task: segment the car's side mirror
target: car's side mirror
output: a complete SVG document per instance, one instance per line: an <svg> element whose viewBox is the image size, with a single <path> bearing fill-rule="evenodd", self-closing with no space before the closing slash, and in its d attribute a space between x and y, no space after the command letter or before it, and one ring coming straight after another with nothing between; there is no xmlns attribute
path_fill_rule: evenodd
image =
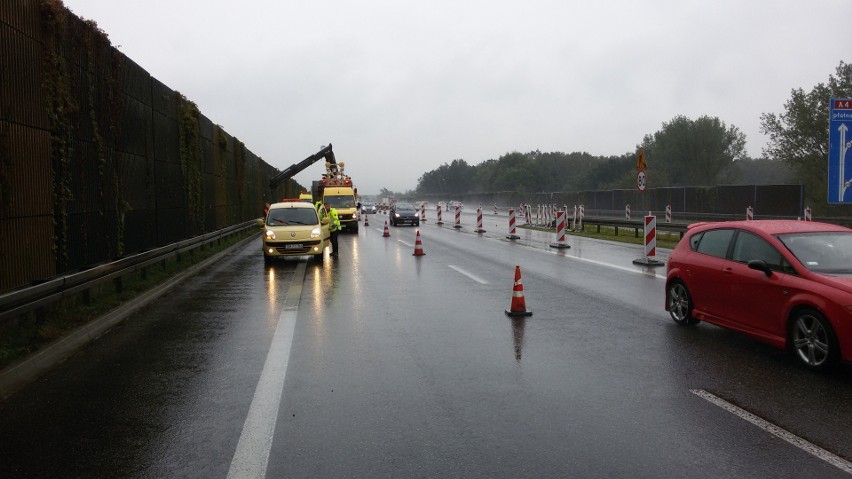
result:
<svg viewBox="0 0 852 479"><path fill-rule="evenodd" d="M261 227L262 229L265 225L265 221L264 218L258 218L256 222L257 226Z"/></svg>
<svg viewBox="0 0 852 479"><path fill-rule="evenodd" d="M763 271L766 276L769 277L772 275L772 271L765 261L761 260L750 260L747 264L749 268L754 270Z"/></svg>

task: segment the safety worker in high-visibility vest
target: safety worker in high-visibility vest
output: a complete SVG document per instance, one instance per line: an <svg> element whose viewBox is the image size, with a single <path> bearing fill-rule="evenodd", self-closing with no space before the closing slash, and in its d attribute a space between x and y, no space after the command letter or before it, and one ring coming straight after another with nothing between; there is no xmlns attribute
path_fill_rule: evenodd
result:
<svg viewBox="0 0 852 479"><path fill-rule="evenodd" d="M324 203L324 209L329 218L329 226L330 238L332 249L330 256L337 257L338 255L338 235L341 228L341 225L338 214L336 209L332 208L328 203Z"/></svg>

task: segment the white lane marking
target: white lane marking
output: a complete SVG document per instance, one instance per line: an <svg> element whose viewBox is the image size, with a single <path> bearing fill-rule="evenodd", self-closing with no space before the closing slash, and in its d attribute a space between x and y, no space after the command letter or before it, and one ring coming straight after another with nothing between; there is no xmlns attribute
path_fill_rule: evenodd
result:
<svg viewBox="0 0 852 479"><path fill-rule="evenodd" d="M488 282L460 268L453 265L448 265L449 267L450 268L484 285L490 284Z"/></svg>
<svg viewBox="0 0 852 479"><path fill-rule="evenodd" d="M228 473L228 478L261 478L265 477L280 402L283 395L283 389L298 311L298 306L307 264L302 260L297 266L294 279L289 289L256 390Z"/></svg>
<svg viewBox="0 0 852 479"><path fill-rule="evenodd" d="M565 258L611 268L631 273L643 275L665 280L667 275L662 275L652 272L662 267L665 272L665 266L655 267L647 267L650 268L654 268L649 271L645 269L645 271L601 261L569 255L564 255ZM548 251L534 248L533 250L544 254L553 255L558 254L554 251Z"/></svg>
<svg viewBox="0 0 852 479"><path fill-rule="evenodd" d="M755 425L767 432L795 446L848 473L852 473L852 462L846 460L820 447L773 424L726 401L702 389L692 389L690 392Z"/></svg>

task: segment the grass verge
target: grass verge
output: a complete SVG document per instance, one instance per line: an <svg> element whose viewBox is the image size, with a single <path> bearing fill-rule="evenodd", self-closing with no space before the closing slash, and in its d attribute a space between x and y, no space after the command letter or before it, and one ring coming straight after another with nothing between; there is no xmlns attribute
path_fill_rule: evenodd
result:
<svg viewBox="0 0 852 479"><path fill-rule="evenodd" d="M639 235L637 238L635 228L629 228L621 227L617 229L610 226L600 226L600 233L596 224L588 227L585 231L580 232L566 231L566 235L599 239L640 245L644 244L643 232L639 230ZM667 232L657 230L656 239L656 246L660 248L673 249L680 239L679 233ZM523 228L553 233L555 234L555 229L543 227L521 226Z"/></svg>
<svg viewBox="0 0 852 479"><path fill-rule="evenodd" d="M257 230L249 228L238 234L231 235L215 243L193 250L191 254L184 254L179 257L173 257L139 271L124 276L118 281L102 284L76 296L55 303L48 307L8 321L0 325L0 369L35 352L84 324L112 311L138 295L155 287L204 260L229 248L239 242L257 234Z"/></svg>

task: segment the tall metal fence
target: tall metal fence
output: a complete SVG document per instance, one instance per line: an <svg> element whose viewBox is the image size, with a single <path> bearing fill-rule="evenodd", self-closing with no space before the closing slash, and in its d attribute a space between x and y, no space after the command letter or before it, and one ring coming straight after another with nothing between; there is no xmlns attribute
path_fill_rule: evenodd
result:
<svg viewBox="0 0 852 479"><path fill-rule="evenodd" d="M0 292L135 252L146 250L259 217L269 194L268 182L278 172L199 111L195 104L159 81L112 46L105 35L90 22L82 21L54 0L6 0L0 3ZM298 185L290 180L274 196L294 196Z"/></svg>
<svg viewBox="0 0 852 479"><path fill-rule="evenodd" d="M645 211L664 212L667 206L671 207L673 214L678 214L682 217L696 217L740 215L745 218L746 210L751 205L756 217L794 219L804 215L804 189L802 185L732 185L727 186L650 188L644 192L633 190L604 190L573 192L531 193L502 192L461 195L451 198L446 195L423 195L417 199L435 202L442 200L458 200L468 204L482 204L485 209L493 204L504 205L518 205L522 203L568 205L584 205L587 215L622 213L628 204L638 214Z"/></svg>

